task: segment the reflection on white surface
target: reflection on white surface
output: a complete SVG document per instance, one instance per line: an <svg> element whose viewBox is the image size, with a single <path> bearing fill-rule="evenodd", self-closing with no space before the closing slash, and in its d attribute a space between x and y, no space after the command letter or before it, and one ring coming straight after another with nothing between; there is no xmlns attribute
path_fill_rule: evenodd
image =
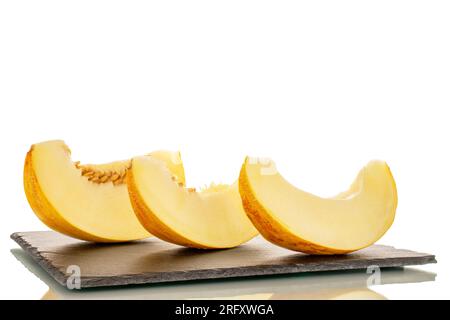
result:
<svg viewBox="0 0 450 320"><path fill-rule="evenodd" d="M245 278L221 280L212 280L158 284L110 288L87 289L81 290L69 290L58 283L33 261L30 256L20 249L12 249L11 253L29 270L49 286L48 292L43 293L42 299L256 299L376 299L388 299L374 290L367 285L370 275L365 270L338 272L326 272L276 276ZM394 268L392 269L383 269L381 273L381 285L435 281L436 274L411 268Z"/></svg>

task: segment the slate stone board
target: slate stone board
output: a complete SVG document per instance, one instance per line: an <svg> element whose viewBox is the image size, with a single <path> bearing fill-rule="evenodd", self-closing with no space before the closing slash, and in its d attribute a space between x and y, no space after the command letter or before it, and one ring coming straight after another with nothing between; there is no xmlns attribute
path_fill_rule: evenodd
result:
<svg viewBox="0 0 450 320"><path fill-rule="evenodd" d="M180 247L152 238L147 240L118 244L95 244L74 239L52 231L43 231L39 232L22 232L14 233L10 236L47 272L60 284L65 285L72 272L69 266L79 266L81 275L81 288L169 282L205 279L212 279L323 271L363 269L373 265L381 267L397 267L437 263L434 255L394 248L389 246L375 245L354 253L337 256L313 256L295 252L275 246L258 237L240 247L224 250L200 250Z"/></svg>

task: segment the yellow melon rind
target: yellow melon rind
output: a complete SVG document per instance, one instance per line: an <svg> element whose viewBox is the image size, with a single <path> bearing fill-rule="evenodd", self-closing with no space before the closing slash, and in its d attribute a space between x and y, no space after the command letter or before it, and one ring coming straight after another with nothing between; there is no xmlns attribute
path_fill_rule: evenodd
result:
<svg viewBox="0 0 450 320"><path fill-rule="evenodd" d="M192 248L205 249L215 249L212 247L206 246L202 244L194 242L186 238L162 222L158 217L146 204L139 192L133 175L133 170L129 170L127 177L128 190L130 198L134 211L140 222L150 233L163 240L171 243ZM130 166L133 167L133 159Z"/></svg>
<svg viewBox="0 0 450 320"><path fill-rule="evenodd" d="M32 157L33 145L26 156L24 168L24 188L27 199L33 211L40 220L50 228L65 235L87 241L100 242L115 242L115 241L99 237L85 232L74 226L60 215L54 208L50 202L43 193L35 174Z"/></svg>
<svg viewBox="0 0 450 320"><path fill-rule="evenodd" d="M276 219L265 209L255 196L248 181L248 180L245 168L246 163L244 163L240 172L239 181L239 190L245 212L256 228L266 240L276 245L296 251L298 251L309 254L331 255L336 254L344 254L351 251L340 250L324 247L308 241L297 236L290 232L289 229Z"/></svg>

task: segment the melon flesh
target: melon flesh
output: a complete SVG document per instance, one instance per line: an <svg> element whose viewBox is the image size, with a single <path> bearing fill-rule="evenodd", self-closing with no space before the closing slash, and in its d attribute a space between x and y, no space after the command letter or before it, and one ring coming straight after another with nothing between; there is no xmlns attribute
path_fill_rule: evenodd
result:
<svg viewBox="0 0 450 320"><path fill-rule="evenodd" d="M266 239L282 247L311 254L338 254L351 252L371 245L384 235L393 222L397 205L397 194L395 182L389 168L384 161L371 161L362 169L349 189L335 197L329 198L323 198L298 189L287 181L279 174L273 161L268 162L247 158L241 169L239 184L239 188L245 210L248 216L259 231Z"/></svg>
<svg viewBox="0 0 450 320"><path fill-rule="evenodd" d="M79 239L100 242L117 242L135 240L149 237L150 233L140 224L133 211L128 195L125 179L130 164L129 160L113 162L107 164L82 166L72 161L70 157L70 151L63 141L56 140L33 145L27 155L25 163L24 176L24 185L27 198L34 212L49 227L57 231ZM178 153L160 151L154 154L164 163L168 166L167 170L177 177L180 182L184 183L184 172L181 164L177 164L170 160L179 157Z"/></svg>
<svg viewBox="0 0 450 320"><path fill-rule="evenodd" d="M152 234L166 241L185 246L206 249L230 248L242 244L257 235L257 231L253 226L244 212L238 190L238 183L228 186L224 185L214 186L198 192L181 186L171 178L171 174L159 159L144 157L132 158L132 164L127 179L128 188L131 201L136 214L144 227Z"/></svg>

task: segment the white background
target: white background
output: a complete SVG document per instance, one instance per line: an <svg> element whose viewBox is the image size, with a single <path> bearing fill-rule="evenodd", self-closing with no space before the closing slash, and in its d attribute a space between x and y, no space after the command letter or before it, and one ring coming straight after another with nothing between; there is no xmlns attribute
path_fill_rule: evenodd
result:
<svg viewBox="0 0 450 320"><path fill-rule="evenodd" d="M104 1L2 1L0 5L0 124L2 176L0 187L1 282L0 298L40 298L43 286L13 258L8 250L17 246L7 237L14 231L47 230L30 209L23 192L22 175L24 157L31 144L50 139L63 139L71 147L73 158L85 162L100 162L126 158L158 149L181 150L186 167L188 184L199 187L212 181L231 183L236 179L245 155L266 156L274 159L280 172L300 188L323 196L332 195L347 188L360 168L370 159L379 158L388 161L397 182L399 200L396 221L380 243L437 254L439 264L426 268L437 273L437 281L419 286L399 285L388 290L387 298L450 298L449 216L450 180L449 122L450 88L450 3L446 1Z"/></svg>

